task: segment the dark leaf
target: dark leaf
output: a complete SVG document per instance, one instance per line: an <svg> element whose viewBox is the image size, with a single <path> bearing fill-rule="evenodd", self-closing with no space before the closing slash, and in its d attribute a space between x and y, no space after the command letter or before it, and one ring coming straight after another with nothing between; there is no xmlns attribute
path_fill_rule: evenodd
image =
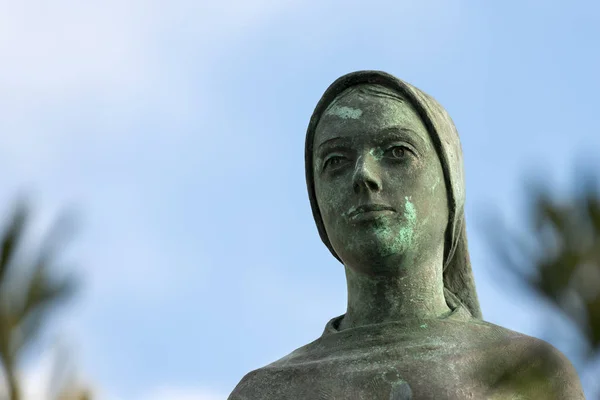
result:
<svg viewBox="0 0 600 400"><path fill-rule="evenodd" d="M16 208L5 231L2 233L2 237L0 239L0 284L2 284L12 261L21 238L28 215L28 210L26 205L24 202L18 203Z"/></svg>

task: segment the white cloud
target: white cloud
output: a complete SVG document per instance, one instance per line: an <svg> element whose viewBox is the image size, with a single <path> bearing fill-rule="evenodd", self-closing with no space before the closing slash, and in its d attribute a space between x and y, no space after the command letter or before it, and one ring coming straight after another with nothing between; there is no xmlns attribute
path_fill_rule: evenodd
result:
<svg viewBox="0 0 600 400"><path fill-rule="evenodd" d="M21 375L23 390L23 398L29 400L55 400L50 397L51 384L51 380L53 376L54 360L50 352L45 352L42 357ZM151 390L139 397L139 400L226 400L229 395L203 386L193 387L184 387L163 385ZM80 387L87 388L92 394L94 399L99 400L127 400L122 397L107 392L101 388L80 380L81 384Z"/></svg>
<svg viewBox="0 0 600 400"><path fill-rule="evenodd" d="M193 387L189 388L169 387L163 387L153 391L139 400L226 400L228 395L200 387L195 388Z"/></svg>
<svg viewBox="0 0 600 400"><path fill-rule="evenodd" d="M141 178L161 169L160 161L133 164L129 160L141 143L160 150L161 156L165 156L165 148L186 148L184 134L173 128L193 103L196 109L210 94L194 88L194 93L190 93L190 75L177 73L189 52L207 61L201 65L206 71L193 71L200 77L213 66L211 62L227 45L229 39L235 38L269 18L291 3L262 0L250 2L238 0L220 2L116 0L77 2L62 0L51 3L35 0L12 1L0 0L0 130L7 133L0 136L0 168L4 171L0 199L11 196L24 184L44 195L42 215L49 214L47 206L82 202L94 225L106 212L107 204L113 203L110 217L126 221L130 231L125 233L116 220L112 225L117 232L106 232L107 226L99 226L93 235L118 246L112 250L128 255L130 268L162 263L157 253L165 251L151 244L156 241L146 230L144 207L139 205L142 188ZM142 120L161 115L169 129L162 130L149 137L147 131L138 125ZM124 270L124 286L148 285L153 279L140 280L135 271ZM81 116L79 105L91 103L99 107L88 117ZM99 266L93 269L101 274L105 267ZM165 282L162 275L153 285Z"/></svg>
<svg viewBox="0 0 600 400"><path fill-rule="evenodd" d="M22 373L21 377L23 394L25 399L50 400L48 395L49 387L49 383L52 373L53 361L49 354L45 353L36 364Z"/></svg>
<svg viewBox="0 0 600 400"><path fill-rule="evenodd" d="M0 65L0 85L11 91L10 95L17 98L27 91L40 95L62 96L91 89L110 94L112 90L124 91L149 84L163 64L168 64L168 55L160 54L160 48L181 45L181 39L189 40L199 52L214 52L225 43L221 40L237 35L280 9L282 3L265 0L250 2L240 0L217 2L176 1L167 3L156 1L129 0L123 1L115 0L80 2L61 0L50 3L37 0L5 1L0 1L0 51L3 61Z"/></svg>
<svg viewBox="0 0 600 400"><path fill-rule="evenodd" d="M211 96L200 89L196 78L193 91L190 87L191 72L196 77L205 76L228 42L280 11L284 3L262 0L250 2L238 0L220 2L117 0L78 2L61 0L50 3L37 0L0 0L0 129L11 134L0 135L0 154L10 160L19 173L32 173L32 166L43 164L46 169L59 164L75 139L93 142L107 147L131 144L145 135L144 129L131 129L129 121L158 113L173 118L169 126L183 113L190 112L189 105L194 104L196 113L200 108L198 103ZM96 118L87 122L77 107L87 101L97 106ZM186 71L186 61L191 58L202 59L201 70ZM162 133L166 138L177 137L177 129ZM79 125L74 133L73 122Z"/></svg>
<svg viewBox="0 0 600 400"><path fill-rule="evenodd" d="M34 360L31 360L18 376L22 398L29 400L55 400L51 395L52 391L58 389L57 385L61 383L71 382L75 385L79 384L77 371L73 369L74 365L68 364L60 365L67 368L60 370L69 375L56 374L57 370L57 357L62 354L48 349L37 355ZM81 386L92 390L101 394L101 392L95 390L94 386ZM6 387L0 387L0 393L6 393ZM68 362L63 353L63 357L59 359L63 362ZM58 378L59 382L52 381ZM109 398L103 397L104 400L109 400Z"/></svg>

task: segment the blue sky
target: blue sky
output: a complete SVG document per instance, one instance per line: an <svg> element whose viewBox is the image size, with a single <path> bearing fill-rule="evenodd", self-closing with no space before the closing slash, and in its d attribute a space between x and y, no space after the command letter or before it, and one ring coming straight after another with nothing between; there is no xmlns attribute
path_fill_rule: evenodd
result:
<svg viewBox="0 0 600 400"><path fill-rule="evenodd" d="M327 86L340 75L359 69L384 69L433 95L449 111L462 137L467 181L467 222L474 273L485 320L546 339L544 308L537 302L495 282L494 270L500 268L487 246L485 216L496 211L517 229L531 176L541 178L561 193L569 189L577 161L592 160L600 144L598 121L600 9L594 2L425 0L421 1L304 1L232 0L222 2L113 0L99 2L0 0L0 201L6 211L21 189L30 192L37 210L30 240L34 244L61 208L73 207L80 217L80 231L64 254L64 261L86 280L78 299L58 316L39 349L48 348L57 336L69 345L81 377L97 389L102 399L185 400L223 400L245 373L280 357L319 336L327 320L344 312L346 291L343 269L320 241L312 219L304 181L303 148L305 129L314 106ZM23 372L34 385L41 385L45 368L31 364ZM566 352L569 346L555 334L547 339ZM51 354L46 350L39 356L46 361Z"/></svg>

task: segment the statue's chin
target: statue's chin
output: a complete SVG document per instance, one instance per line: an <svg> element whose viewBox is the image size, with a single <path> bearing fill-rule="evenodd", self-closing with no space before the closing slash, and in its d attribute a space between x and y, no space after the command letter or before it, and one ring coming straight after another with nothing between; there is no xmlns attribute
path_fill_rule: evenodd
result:
<svg viewBox="0 0 600 400"><path fill-rule="evenodd" d="M347 247L338 253L346 266L359 273L370 275L384 275L388 276L397 274L402 267L405 256L405 251L395 246L377 241L365 241L361 243L355 243L352 247Z"/></svg>

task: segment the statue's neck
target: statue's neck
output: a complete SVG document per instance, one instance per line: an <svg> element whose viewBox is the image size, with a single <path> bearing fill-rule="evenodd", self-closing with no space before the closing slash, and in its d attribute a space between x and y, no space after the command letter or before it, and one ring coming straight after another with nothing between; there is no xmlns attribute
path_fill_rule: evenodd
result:
<svg viewBox="0 0 600 400"><path fill-rule="evenodd" d="M440 318L448 315L451 311L446 302L444 295L441 259L438 263L429 263L402 268L400 273L389 276L371 276L357 272L349 267L345 266L348 291L348 302L347 311L339 326L339 330L366 325L395 321Z"/></svg>

